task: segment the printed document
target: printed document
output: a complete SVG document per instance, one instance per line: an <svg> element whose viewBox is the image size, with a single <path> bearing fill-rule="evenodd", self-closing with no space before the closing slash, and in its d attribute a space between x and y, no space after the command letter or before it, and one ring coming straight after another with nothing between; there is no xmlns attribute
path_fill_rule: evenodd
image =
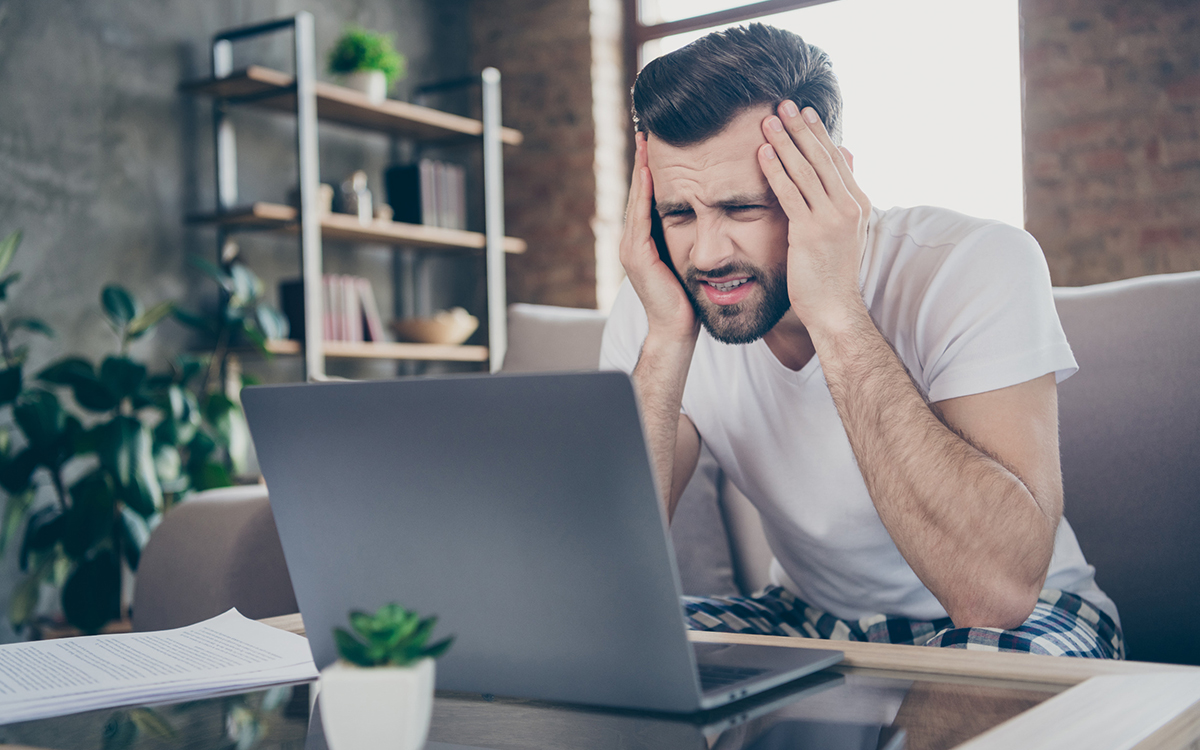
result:
<svg viewBox="0 0 1200 750"><path fill-rule="evenodd" d="M89 636L0 645L0 724L131 704L171 702L318 678L306 638L248 619L233 610L195 625L166 631Z"/></svg>

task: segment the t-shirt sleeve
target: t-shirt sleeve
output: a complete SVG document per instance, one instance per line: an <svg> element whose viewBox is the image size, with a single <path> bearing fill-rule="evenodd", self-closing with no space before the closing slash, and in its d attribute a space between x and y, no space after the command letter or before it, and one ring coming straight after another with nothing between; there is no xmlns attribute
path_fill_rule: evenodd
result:
<svg viewBox="0 0 1200 750"><path fill-rule="evenodd" d="M648 330L648 323L644 309L630 282L627 278L621 285L603 332L599 366L600 370L619 370L631 375L636 365Z"/></svg>
<svg viewBox="0 0 1200 750"><path fill-rule="evenodd" d="M1042 251L1033 237L1021 229L993 222L976 230L955 245L932 276L919 305L914 337L921 362L920 373L914 373L932 402L1004 388L1054 372L1059 383L1078 369L1054 305L1049 273Z"/></svg>

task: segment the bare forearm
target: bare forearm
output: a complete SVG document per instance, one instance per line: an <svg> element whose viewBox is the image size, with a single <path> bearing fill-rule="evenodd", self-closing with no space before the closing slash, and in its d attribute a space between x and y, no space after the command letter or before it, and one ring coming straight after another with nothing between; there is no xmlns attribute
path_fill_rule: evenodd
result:
<svg viewBox="0 0 1200 750"><path fill-rule="evenodd" d="M926 404L894 352L863 309L849 316L839 330L812 334L832 394L870 494L882 520L903 556L959 626L1014 627L1028 615L1044 580L1052 551L1061 500L1053 496L1043 506L1020 478L946 426Z"/></svg>
<svg viewBox="0 0 1200 750"><path fill-rule="evenodd" d="M643 425L661 498L666 505L668 519L672 514L687 479L680 480L679 475L689 474L694 467L677 466L677 440L680 429L680 412L687 373L695 345L695 337L686 340L672 339L661 340L651 336L646 340L632 377L639 400Z"/></svg>

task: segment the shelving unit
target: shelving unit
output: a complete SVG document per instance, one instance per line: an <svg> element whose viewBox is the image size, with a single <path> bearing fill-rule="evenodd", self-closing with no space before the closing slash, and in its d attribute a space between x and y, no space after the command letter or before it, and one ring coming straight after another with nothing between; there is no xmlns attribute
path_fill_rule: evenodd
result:
<svg viewBox="0 0 1200 750"><path fill-rule="evenodd" d="M290 18L221 32L212 38L212 77L182 84L181 91L213 97L217 209L187 217L190 223L213 225L217 230L218 253L231 233L250 231L298 234L305 304L305 341L270 341L269 351L285 355L303 354L306 380L324 380L326 358L486 362L493 372L501 365L506 347L505 253L522 253L527 248L522 240L503 235L502 145L518 145L524 140L520 131L500 126L500 73L491 67L482 72L483 120L476 120L397 100L373 103L361 92L316 80L313 18L303 11ZM429 252L484 252L486 258L488 346L455 346L408 343L323 341L322 239L389 244ZM319 170L317 142L319 120L439 145L469 142L482 142L485 222L484 233L379 220L361 224L356 216L324 212L317 204ZM300 208L267 202L238 204L235 136L228 112L237 105L289 113L296 118ZM256 65L235 72L232 67L232 42L287 30L293 31L295 75Z"/></svg>
<svg viewBox="0 0 1200 750"><path fill-rule="evenodd" d="M477 250L486 248L486 234L438 227L377 220L369 224L361 224L356 217L348 214L328 213L318 217L323 238L352 241L386 243L442 250ZM255 203L221 212L188 216L189 223L218 224L230 231L238 229L298 233L298 210L290 206L265 202ZM524 240L506 236L503 240L504 252L518 254L525 252L526 246Z"/></svg>

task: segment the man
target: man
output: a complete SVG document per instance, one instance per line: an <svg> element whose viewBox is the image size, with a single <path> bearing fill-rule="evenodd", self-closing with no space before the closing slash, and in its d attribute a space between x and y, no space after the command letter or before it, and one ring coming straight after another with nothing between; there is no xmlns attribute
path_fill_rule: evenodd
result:
<svg viewBox="0 0 1200 750"><path fill-rule="evenodd" d="M853 178L851 153L839 147L841 96L826 55L792 33L756 24L713 34L645 66L632 90L638 145L620 257L628 275L605 332L601 366L631 371L661 493L670 515L695 467L701 440L760 512L773 554L772 585L753 597L686 599L689 624L694 628L1120 658L1123 649L1115 605L1099 589L1062 514L1055 383L1078 369L1055 313L1046 264L1034 239L1021 230L937 208L875 210Z"/></svg>

